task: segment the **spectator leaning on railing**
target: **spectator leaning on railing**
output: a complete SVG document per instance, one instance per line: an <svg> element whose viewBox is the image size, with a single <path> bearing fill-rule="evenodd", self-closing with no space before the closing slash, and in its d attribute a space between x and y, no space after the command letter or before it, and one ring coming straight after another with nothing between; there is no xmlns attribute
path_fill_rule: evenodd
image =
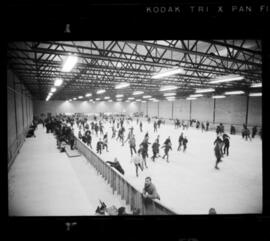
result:
<svg viewBox="0 0 270 241"><path fill-rule="evenodd" d="M145 185L143 189L143 197L146 199L156 199L160 200L160 198L159 194L158 194L155 186L151 181L151 177L146 177L145 180Z"/></svg>

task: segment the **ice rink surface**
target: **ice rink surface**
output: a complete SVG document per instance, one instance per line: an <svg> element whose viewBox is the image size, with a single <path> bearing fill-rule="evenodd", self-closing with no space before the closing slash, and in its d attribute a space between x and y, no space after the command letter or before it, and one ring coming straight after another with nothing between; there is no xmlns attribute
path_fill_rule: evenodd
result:
<svg viewBox="0 0 270 241"><path fill-rule="evenodd" d="M160 195L162 203L173 210L178 214L208 214L209 208L214 207L218 214L260 213L262 209L262 141L258 136L251 141L243 140L240 135L230 136L230 152L228 157L224 156L223 161L219 164L220 170L215 170L214 142L216 135L214 131L203 132L192 127L187 130L175 129L173 125L162 125L156 134L153 130L153 121L149 124L143 121L143 132L139 132L139 125L134 121L128 125L125 122L125 140L129 129L133 125L136 138L136 150L142 141L147 130L149 134L149 142L153 142L159 134L161 146L166 138L170 135L173 150L169 152L169 163L159 157L154 163L150 158L153 152L150 144L147 161L148 168L141 172L139 169L139 177L136 177L134 164L130 162L131 157L128 142L124 145L112 138L111 124L104 122L104 134L107 130L109 137L109 153L104 150L100 157L105 161L111 161L117 157L125 172L125 178L139 190L143 189L145 177L150 176ZM9 180L9 214L13 216L70 216L93 215L100 199L105 202L108 206L115 205L116 207L125 206L125 202L117 195L113 195L112 190L109 186L84 157L68 158L65 153L60 153L56 146L56 140L53 134L46 134L44 128L39 124L36 134L37 138L27 138L8 175ZM185 153L177 151L179 134L183 131L188 139L187 149ZM95 153L98 137L93 133L92 147ZM163 155L165 149L160 149L160 154ZM75 134L79 131L75 126Z"/></svg>
<svg viewBox="0 0 270 241"><path fill-rule="evenodd" d="M217 134L213 131L204 132L191 126L188 130L183 131L182 128L176 129L173 125L169 124L162 125L155 134L152 120L150 124L143 120L143 132L140 132L139 127L134 119L133 122L123 124L126 130L125 135L126 140L129 128L133 126L136 139L136 150L142 141L146 132L149 132L149 144L147 162L148 168L141 172L139 168L139 176L137 179L134 164L130 163L131 156L128 141L123 147L119 140L111 139L112 133L110 122L104 122L104 133L108 132L109 136L109 153L104 150L100 157L105 161L112 161L117 157L125 172L125 178L138 189L142 191L144 184L144 178L150 176L160 195L162 203L173 210L178 214L207 214L211 207L215 208L218 214L227 214L262 213L262 141L258 135L251 141L246 141L239 135L230 135L230 145L229 156L224 156L219 166L220 170L214 169L216 159L214 153L214 142ZM158 135L160 135L160 144L162 145L167 137L170 136L172 143L172 151L169 152L169 164L165 159L159 158L154 162L149 158L152 156L152 144ZM178 138L182 131L188 139L187 149L185 153L182 151L177 151L178 143ZM98 137L92 132L92 146L95 153ZM160 149L160 154L163 155L165 149ZM77 135L78 130L75 125L75 132Z"/></svg>

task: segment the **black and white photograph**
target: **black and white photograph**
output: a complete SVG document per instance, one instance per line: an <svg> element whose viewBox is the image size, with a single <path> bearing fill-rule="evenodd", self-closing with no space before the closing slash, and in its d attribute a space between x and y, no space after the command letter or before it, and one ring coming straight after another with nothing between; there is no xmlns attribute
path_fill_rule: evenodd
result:
<svg viewBox="0 0 270 241"><path fill-rule="evenodd" d="M2 102L6 111L2 112L2 129L8 134L3 140L5 148L1 171L6 229L9 239L16 235L29 238L52 237L59 233L61 239L71 235L78 239L80 234L91 240L169 240L179 241L228 240L269 240L269 169L268 152L269 120L267 119L270 60L269 22L270 6L267 1L202 1L117 1L107 2L103 0L69 2L54 1L10 0L6 9L3 37L3 52Z"/></svg>
<svg viewBox="0 0 270 241"><path fill-rule="evenodd" d="M10 216L78 216L107 215L169 215L212 214L262 214L262 49L260 39L229 39L199 40L74 41L10 42L7 50L8 154L9 167L8 178L8 200Z"/></svg>

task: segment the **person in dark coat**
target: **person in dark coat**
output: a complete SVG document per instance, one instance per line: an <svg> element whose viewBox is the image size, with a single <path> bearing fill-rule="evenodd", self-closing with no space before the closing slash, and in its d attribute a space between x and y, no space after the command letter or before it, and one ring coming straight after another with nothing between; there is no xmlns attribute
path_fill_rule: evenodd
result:
<svg viewBox="0 0 270 241"><path fill-rule="evenodd" d="M73 131L71 131L69 135L69 137L70 149L73 150L74 148L75 141L75 137Z"/></svg>
<svg viewBox="0 0 270 241"><path fill-rule="evenodd" d="M154 127L154 132L157 132L157 122L155 120L153 125Z"/></svg>
<svg viewBox="0 0 270 241"><path fill-rule="evenodd" d="M205 126L203 122L201 124L201 128L202 132L205 131Z"/></svg>
<svg viewBox="0 0 270 241"><path fill-rule="evenodd" d="M99 138L99 142L98 140L96 147L97 153L102 154L102 151L103 147L102 149L103 145L103 141L102 143L101 138Z"/></svg>
<svg viewBox="0 0 270 241"><path fill-rule="evenodd" d="M143 132L142 127L143 125L141 121L139 127L140 125L140 132Z"/></svg>
<svg viewBox="0 0 270 241"><path fill-rule="evenodd" d="M152 146L153 156L151 158L154 163L155 159L156 157L157 159L157 154L159 153L159 149L160 143L159 145L158 139L156 139Z"/></svg>
<svg viewBox="0 0 270 241"><path fill-rule="evenodd" d="M103 150L106 146L106 150L108 153L108 133L106 133L103 138Z"/></svg>
<svg viewBox="0 0 270 241"><path fill-rule="evenodd" d="M143 168L148 168L146 161L146 151L142 144L142 142L139 147L138 152L141 156L143 161L142 164Z"/></svg>
<svg viewBox="0 0 270 241"><path fill-rule="evenodd" d="M112 127L112 137L113 139L116 135L116 130L114 124Z"/></svg>
<svg viewBox="0 0 270 241"><path fill-rule="evenodd" d="M224 132L223 136L223 140L224 146L223 153L227 155L228 157L229 153L230 139L229 141L230 137L226 134Z"/></svg>
<svg viewBox="0 0 270 241"><path fill-rule="evenodd" d="M186 136L183 138L183 152L185 152L187 147L188 140Z"/></svg>
<svg viewBox="0 0 270 241"><path fill-rule="evenodd" d="M130 148L131 156L133 156L133 150L136 154L136 143L135 134L134 136L133 132L130 132L128 136L128 139Z"/></svg>
<svg viewBox="0 0 270 241"><path fill-rule="evenodd" d="M235 127L232 125L231 124L230 133L231 135L235 135L236 131Z"/></svg>
<svg viewBox="0 0 270 241"><path fill-rule="evenodd" d="M179 137L178 141L179 143L179 147L178 145L177 151L180 151L181 149L181 145L182 147L184 137L183 136L183 131Z"/></svg>
<svg viewBox="0 0 270 241"><path fill-rule="evenodd" d="M222 156L222 141L220 137L218 136L214 143L215 144L214 151L216 158L216 162L215 169L219 169L218 166L219 162L223 161L221 160Z"/></svg>
<svg viewBox="0 0 270 241"><path fill-rule="evenodd" d="M252 129L252 138L254 138L257 133L257 126L254 126Z"/></svg>
<svg viewBox="0 0 270 241"><path fill-rule="evenodd" d="M169 162L169 150L172 150L172 146L171 141L169 136L165 141L163 146L161 147L164 148L164 156L161 158L164 159L166 155L167 157L167 162Z"/></svg>
<svg viewBox="0 0 270 241"><path fill-rule="evenodd" d="M106 161L106 163L110 164L110 166L114 168L123 175L124 175L124 171L122 167L116 157L114 160L114 162Z"/></svg>
<svg viewBox="0 0 270 241"><path fill-rule="evenodd" d="M206 125L206 131L210 130L209 129L209 122L207 120Z"/></svg>

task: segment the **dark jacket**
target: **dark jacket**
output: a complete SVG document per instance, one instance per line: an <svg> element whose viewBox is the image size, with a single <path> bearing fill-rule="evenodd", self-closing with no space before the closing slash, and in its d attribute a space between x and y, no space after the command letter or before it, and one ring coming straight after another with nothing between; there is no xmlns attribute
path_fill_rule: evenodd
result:
<svg viewBox="0 0 270 241"><path fill-rule="evenodd" d="M121 173L123 175L124 175L124 171L119 162L118 161L116 162L111 162L107 161L106 163L109 163L111 167L115 168L115 169Z"/></svg>

